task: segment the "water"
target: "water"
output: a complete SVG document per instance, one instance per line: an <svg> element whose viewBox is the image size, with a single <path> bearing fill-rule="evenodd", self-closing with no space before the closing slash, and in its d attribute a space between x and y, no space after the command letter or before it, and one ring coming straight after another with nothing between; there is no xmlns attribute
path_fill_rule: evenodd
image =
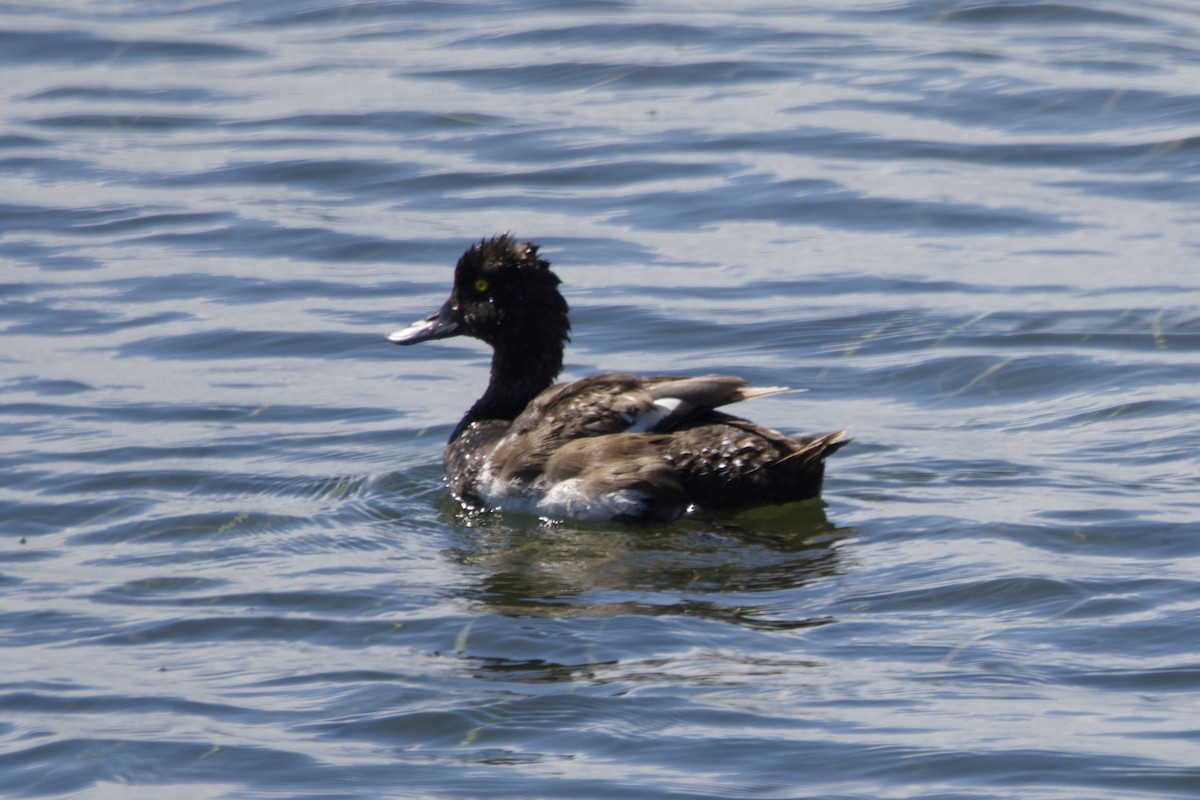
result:
<svg viewBox="0 0 1200 800"><path fill-rule="evenodd" d="M590 3L50 2L6 4L0 14L0 327L0 621L0 792L12 797L1149 798L1200 796L1200 544L1197 451L1200 446L1200 214L1200 9L1188 2L907 2L698 4ZM796 434L849 428L857 442L831 458L824 502L660 529L464 517L441 487L441 444L486 380L487 351L463 340L395 349L382 336L441 303L454 259L470 241L505 230L540 242L563 276L575 328L566 371L729 372L810 391L756 401L747 414Z"/></svg>

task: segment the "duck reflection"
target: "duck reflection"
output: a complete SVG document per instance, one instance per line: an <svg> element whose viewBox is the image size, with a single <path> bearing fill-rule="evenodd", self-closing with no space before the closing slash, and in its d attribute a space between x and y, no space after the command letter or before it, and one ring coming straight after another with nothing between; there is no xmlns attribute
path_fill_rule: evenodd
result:
<svg viewBox="0 0 1200 800"><path fill-rule="evenodd" d="M652 616L687 615L757 629L795 629L830 623L830 617L779 619L765 603L754 603L755 595L801 587L840 572L836 543L852 535L851 529L838 529L827 520L823 501L814 501L762 508L727 519L685 519L665 527L644 528L615 523L562 523L495 515L470 515L449 507L443 511L465 532L462 541L449 554L455 561L479 571L479 581L470 589L471 598L492 612L509 616L590 617L638 614Z"/></svg>

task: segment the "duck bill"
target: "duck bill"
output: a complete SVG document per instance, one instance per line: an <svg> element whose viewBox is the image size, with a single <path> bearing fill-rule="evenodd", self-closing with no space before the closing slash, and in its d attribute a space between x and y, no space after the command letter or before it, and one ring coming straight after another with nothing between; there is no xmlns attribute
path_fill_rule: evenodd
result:
<svg viewBox="0 0 1200 800"><path fill-rule="evenodd" d="M410 345L425 341L440 339L456 336L462 333L461 323L457 319L456 310L451 300L447 300L439 310L425 319L412 324L387 336L389 342L400 345Z"/></svg>

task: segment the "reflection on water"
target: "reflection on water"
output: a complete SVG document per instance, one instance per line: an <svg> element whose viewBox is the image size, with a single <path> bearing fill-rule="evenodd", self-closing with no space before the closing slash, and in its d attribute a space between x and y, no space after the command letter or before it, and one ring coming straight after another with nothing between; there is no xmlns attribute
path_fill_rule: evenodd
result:
<svg viewBox="0 0 1200 800"><path fill-rule="evenodd" d="M707 649L726 638L707 627L713 625L756 634L790 634L836 622L829 614L796 612L795 593L839 573L838 547L854 533L831 525L819 500L746 512L730 520L683 519L667 527L644 527L614 523L572 524L464 512L447 505L446 512L464 531L446 555L475 578L460 591L474 612L455 637L454 651L479 679L532 684L584 682L598 685L654 685L681 661L637 654L649 641L657 647L678 636L678 647ZM732 650L711 653L678 681L718 686L745 669L767 676L814 664L809 659ZM526 638L546 635L524 627L522 620L557 621L565 626L555 647L530 645ZM690 635L681 628L663 639L663 625L673 617L703 627ZM573 628L586 618L602 626L589 634Z"/></svg>
<svg viewBox="0 0 1200 800"><path fill-rule="evenodd" d="M534 522L495 515L455 514L455 521L471 533L449 555L481 575L467 595L495 613L552 617L683 614L755 628L797 628L830 622L829 618L779 619L769 617L770 604L754 604L755 595L797 588L839 572L836 545L853 534L849 529L837 529L827 520L823 502L812 501L757 510L727 521L686 519L667 527L639 527L615 523L591 525L545 521Z"/></svg>

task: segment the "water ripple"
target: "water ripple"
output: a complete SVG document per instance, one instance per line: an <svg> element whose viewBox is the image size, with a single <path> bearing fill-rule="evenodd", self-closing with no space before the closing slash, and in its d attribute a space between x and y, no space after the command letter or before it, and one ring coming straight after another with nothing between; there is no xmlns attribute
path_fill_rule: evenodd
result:
<svg viewBox="0 0 1200 800"><path fill-rule="evenodd" d="M1195 218L1200 17L1187 3L915 2L659 8L640 3L269 2L88 6L56 3L8 8L0 43L7 78L0 144L0 437L0 645L5 649L0 773L11 796L546 797L1191 797L1197 780L1193 622L1196 612L1197 299ZM574 325L566 372L731 373L808 392L756 400L747 415L794 434L849 428L856 441L829 462L824 500L650 529L464 513L443 488L441 446L487 380L487 349L463 340L394 349L382 337L443 303L455 260L469 242L506 230L540 242L562 278Z"/></svg>

